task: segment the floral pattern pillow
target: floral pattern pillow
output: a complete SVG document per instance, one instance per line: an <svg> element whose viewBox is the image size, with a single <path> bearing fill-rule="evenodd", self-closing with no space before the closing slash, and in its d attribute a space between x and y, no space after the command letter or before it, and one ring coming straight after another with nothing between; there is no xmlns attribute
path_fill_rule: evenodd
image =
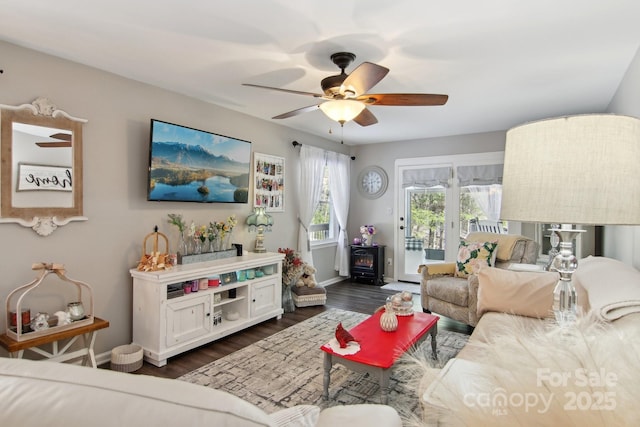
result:
<svg viewBox="0 0 640 427"><path fill-rule="evenodd" d="M458 277L465 278L472 274L477 273L482 267L491 265L492 256L497 247L497 242L468 242L464 240L461 240L457 257L455 276Z"/></svg>

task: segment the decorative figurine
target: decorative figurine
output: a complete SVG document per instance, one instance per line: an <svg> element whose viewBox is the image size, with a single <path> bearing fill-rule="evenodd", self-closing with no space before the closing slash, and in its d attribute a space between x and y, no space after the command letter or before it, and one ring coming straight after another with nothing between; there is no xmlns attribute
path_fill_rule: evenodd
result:
<svg viewBox="0 0 640 427"><path fill-rule="evenodd" d="M71 316L69 312L65 311L58 311L53 314L58 318L58 320L57 325L60 326L67 325L71 323L72 323Z"/></svg>
<svg viewBox="0 0 640 427"><path fill-rule="evenodd" d="M39 331L44 330L49 328L48 320L50 316L46 313L37 313L31 323L31 328L35 331Z"/></svg>
<svg viewBox="0 0 640 427"><path fill-rule="evenodd" d="M342 323L339 323L336 328L335 335L336 338L341 348L346 348L348 343L352 341L357 342L357 341L342 325Z"/></svg>

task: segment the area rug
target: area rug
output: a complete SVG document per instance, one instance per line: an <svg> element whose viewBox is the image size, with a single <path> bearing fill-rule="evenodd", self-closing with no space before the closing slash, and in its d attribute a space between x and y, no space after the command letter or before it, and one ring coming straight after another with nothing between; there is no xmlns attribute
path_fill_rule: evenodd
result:
<svg viewBox="0 0 640 427"><path fill-rule="evenodd" d="M380 289L399 291L398 292L404 291L408 291L414 294L420 295L420 285L418 284L402 282L391 282L384 285Z"/></svg>
<svg viewBox="0 0 640 427"><path fill-rule="evenodd" d="M332 368L328 401L323 400L323 353L319 348L333 337L336 325L340 321L347 330L365 319L368 315L337 309L331 309L297 324L178 378L180 380L226 391L252 403L269 413L299 404L314 404L323 408L337 405L367 403L380 403L380 393L378 379L365 374L351 372L339 364ZM411 361L405 356L398 361L392 372L388 404L405 413L416 412L419 404L415 386L415 380L403 366L411 366ZM437 333L437 365L441 366L457 354L467 341L468 335L441 330ZM430 337L427 337L415 353L431 356Z"/></svg>

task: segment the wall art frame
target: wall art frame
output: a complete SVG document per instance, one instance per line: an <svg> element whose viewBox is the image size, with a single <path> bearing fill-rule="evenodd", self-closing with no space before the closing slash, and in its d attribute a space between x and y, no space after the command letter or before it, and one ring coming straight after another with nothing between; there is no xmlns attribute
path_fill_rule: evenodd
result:
<svg viewBox="0 0 640 427"><path fill-rule="evenodd" d="M59 166L53 165L36 164L22 163L18 163L17 186L16 191L58 191L71 192L73 180L72 173L72 167Z"/></svg>
<svg viewBox="0 0 640 427"><path fill-rule="evenodd" d="M253 196L254 202L254 207L264 207L267 212L284 212L285 208L285 158L277 156L254 152L254 171L253 186L254 192Z"/></svg>

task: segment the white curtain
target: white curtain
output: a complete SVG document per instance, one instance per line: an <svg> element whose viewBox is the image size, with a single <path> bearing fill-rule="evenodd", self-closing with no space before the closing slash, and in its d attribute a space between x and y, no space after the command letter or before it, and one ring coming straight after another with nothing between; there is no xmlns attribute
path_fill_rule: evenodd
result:
<svg viewBox="0 0 640 427"><path fill-rule="evenodd" d="M464 188L468 188L470 193L474 200L482 210L490 221L499 221L501 205L502 187L500 184L495 184L491 185L487 185L481 186L471 185Z"/></svg>
<svg viewBox="0 0 640 427"><path fill-rule="evenodd" d="M482 185L501 184L503 175L503 164L494 164L492 165L483 165L461 166L457 166L457 176L460 188L472 185Z"/></svg>
<svg viewBox="0 0 640 427"><path fill-rule="evenodd" d="M313 265L313 258L311 250L308 230L321 195L322 181L326 160L325 151L315 147L307 145L302 145L300 155L300 173L298 205L299 218L298 250L303 261Z"/></svg>
<svg viewBox="0 0 640 427"><path fill-rule="evenodd" d="M415 169L405 169L402 174L402 184L403 188L409 187L428 188L440 185L446 188L449 188L449 180L452 175L452 168L447 166L448 167L430 167Z"/></svg>
<svg viewBox="0 0 640 427"><path fill-rule="evenodd" d="M460 187L468 188L471 195L475 201L485 214L488 220L493 221L498 221L500 217L502 189L503 164L491 164L487 165L457 166L457 175Z"/></svg>
<svg viewBox="0 0 640 427"><path fill-rule="evenodd" d="M348 237L346 231L350 199L350 159L347 155L334 152L330 152L328 155L329 184L331 197L334 210L339 227L339 233L337 243L336 254L334 264L334 269L339 272L339 276L349 276L349 259L350 253L349 248Z"/></svg>

